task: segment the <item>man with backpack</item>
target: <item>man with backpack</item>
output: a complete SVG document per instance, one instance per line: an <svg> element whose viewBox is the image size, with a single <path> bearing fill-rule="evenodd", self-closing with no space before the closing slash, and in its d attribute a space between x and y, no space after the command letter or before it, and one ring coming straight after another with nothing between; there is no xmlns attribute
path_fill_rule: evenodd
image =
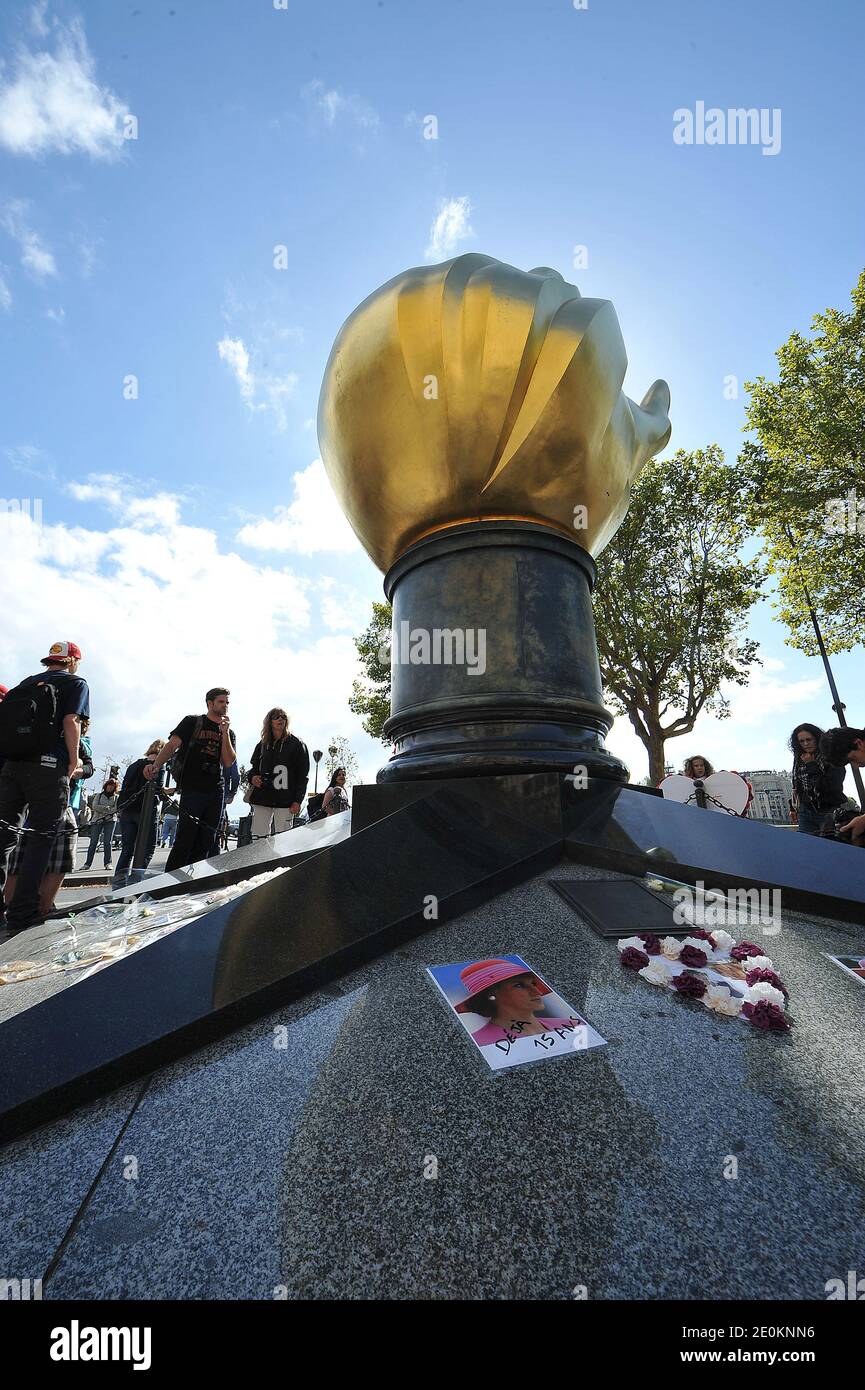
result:
<svg viewBox="0 0 865 1390"><path fill-rule="evenodd" d="M228 715L229 690L217 686L206 693L207 714L186 716L171 733L164 747L153 761L142 770L147 781L158 774L160 768L171 759L171 773L180 788L179 819L176 838L166 864L167 872L209 857L217 852L214 847L222 815L225 792L223 769L228 769L236 760L236 743Z"/></svg>
<svg viewBox="0 0 865 1390"><path fill-rule="evenodd" d="M40 885L51 854L55 834L68 806L70 778L79 768L80 719L90 716L88 683L76 674L83 654L73 642L55 642L41 663L45 671L29 677L8 691L0 705L0 758L5 759L0 776L0 889L5 883L9 854L18 839L26 808L29 824L14 897L7 911L7 925L11 935L44 921L39 904Z"/></svg>

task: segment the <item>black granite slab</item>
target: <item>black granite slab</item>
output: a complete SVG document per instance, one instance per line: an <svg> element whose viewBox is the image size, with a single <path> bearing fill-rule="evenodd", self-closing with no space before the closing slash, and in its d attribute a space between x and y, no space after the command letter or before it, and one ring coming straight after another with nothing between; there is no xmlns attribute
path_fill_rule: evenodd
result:
<svg viewBox="0 0 865 1390"><path fill-rule="evenodd" d="M313 857L286 874L6 1021L0 1028L0 1139L4 1140L209 1041L411 937L467 910L558 860L562 842L561 802L556 775L497 778L498 788L472 786L471 781L437 791Z"/></svg>
<svg viewBox="0 0 865 1390"><path fill-rule="evenodd" d="M168 872L156 873L116 891L108 891L77 903L74 910L78 913L106 902L146 896L158 899L183 893L209 892L232 883L237 883L274 869L299 864L312 855L319 853L343 833L350 833L350 812L344 812L317 823L296 828L274 836L262 837L208 859ZM59 918L67 915L66 909L58 909L52 916Z"/></svg>
<svg viewBox="0 0 865 1390"><path fill-rule="evenodd" d="M641 795L630 788L592 779L587 790L577 790L573 783L563 782L565 855L578 861L633 874L668 868L677 878L690 883L703 880L707 887L761 887L781 889L783 907L865 923L865 850L746 819L680 805L670 801Z"/></svg>

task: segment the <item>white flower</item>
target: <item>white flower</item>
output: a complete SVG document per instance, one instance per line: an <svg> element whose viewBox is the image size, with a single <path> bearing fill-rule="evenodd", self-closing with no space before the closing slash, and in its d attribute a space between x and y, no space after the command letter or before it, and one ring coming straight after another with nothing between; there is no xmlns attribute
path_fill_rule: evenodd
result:
<svg viewBox="0 0 865 1390"><path fill-rule="evenodd" d="M732 994L726 986L716 985L710 985L703 997L703 1002L706 1007L724 1015L737 1016L740 1011L742 1001Z"/></svg>
<svg viewBox="0 0 865 1390"><path fill-rule="evenodd" d="M617 949L621 952L629 948L633 948L641 951L646 954L644 942L636 935L631 937L617 940Z"/></svg>
<svg viewBox="0 0 865 1390"><path fill-rule="evenodd" d="M681 952L682 944L677 938L668 936L669 937L662 938L660 943L663 955L669 959L677 960Z"/></svg>
<svg viewBox="0 0 865 1390"><path fill-rule="evenodd" d="M754 956L748 958L744 964L746 971L750 971L754 969L765 969L774 970L772 960L766 956Z"/></svg>
<svg viewBox="0 0 865 1390"><path fill-rule="evenodd" d="M637 973L650 984L668 987L670 983L670 975L659 957L654 957L647 966L643 968Z"/></svg>
<svg viewBox="0 0 865 1390"><path fill-rule="evenodd" d="M782 992L767 982L759 982L748 988L744 996L744 1002L755 1004L763 1000L776 1005L783 1010L786 1002Z"/></svg>
<svg viewBox="0 0 865 1390"><path fill-rule="evenodd" d="M734 937L725 930L712 928L711 934L715 942L715 952L716 956L727 955L735 943Z"/></svg>

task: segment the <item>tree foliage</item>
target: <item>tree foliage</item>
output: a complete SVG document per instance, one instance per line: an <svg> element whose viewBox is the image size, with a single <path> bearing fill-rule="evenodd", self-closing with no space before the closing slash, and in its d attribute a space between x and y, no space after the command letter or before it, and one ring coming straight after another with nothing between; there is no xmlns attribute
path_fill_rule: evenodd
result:
<svg viewBox="0 0 865 1390"><path fill-rule="evenodd" d="M358 780L358 764L357 757L351 749L348 740L343 736L333 736L329 741L326 752L326 775L328 782L338 767L344 768L346 773L346 787L353 785Z"/></svg>
<svg viewBox="0 0 865 1390"><path fill-rule="evenodd" d="M615 537L599 558L594 603L599 656L606 698L617 712L626 715L649 755L649 777L654 786L664 777L664 741L690 733L703 709L725 718L729 711L723 683L747 684L749 665L756 660L757 642L742 636L746 616L760 595L762 571L758 561L744 562L739 551L748 537L742 492L736 471L726 465L718 445L690 453L680 449L669 461L649 463L635 484L629 512Z"/></svg>
<svg viewBox="0 0 865 1390"><path fill-rule="evenodd" d="M740 460L751 525L761 530L768 566L779 582L777 608L790 633L789 644L812 656L818 650L806 600L809 593L829 651L848 650L860 640L865 613L865 588L862 577L865 560L865 270L852 293L852 311L829 310L814 317L811 338L795 331L777 353L779 374L777 382L761 376L746 385L752 396L747 409L747 425L757 437L745 445Z"/></svg>
<svg viewBox="0 0 865 1390"><path fill-rule="evenodd" d="M352 712L361 717L364 730L373 737L388 742L383 733L383 726L390 713L391 674L389 648L391 629L391 604L374 602L371 622L362 635L354 640L365 674L363 678L354 681L349 706Z"/></svg>

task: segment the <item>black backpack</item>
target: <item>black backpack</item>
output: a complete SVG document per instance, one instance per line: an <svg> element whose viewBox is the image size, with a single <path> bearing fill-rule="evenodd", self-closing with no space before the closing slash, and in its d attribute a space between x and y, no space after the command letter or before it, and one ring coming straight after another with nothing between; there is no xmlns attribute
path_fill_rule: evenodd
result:
<svg viewBox="0 0 865 1390"><path fill-rule="evenodd" d="M58 739L58 690L53 682L34 676L27 679L9 691L0 704L0 756L13 760L24 760L34 758L50 752Z"/></svg>
<svg viewBox="0 0 865 1390"><path fill-rule="evenodd" d="M181 745L168 761L166 765L168 776L174 780L178 788L182 789L182 780L184 768L190 752L196 741L203 726L203 716L198 716L196 720L191 733L189 741L185 746Z"/></svg>

